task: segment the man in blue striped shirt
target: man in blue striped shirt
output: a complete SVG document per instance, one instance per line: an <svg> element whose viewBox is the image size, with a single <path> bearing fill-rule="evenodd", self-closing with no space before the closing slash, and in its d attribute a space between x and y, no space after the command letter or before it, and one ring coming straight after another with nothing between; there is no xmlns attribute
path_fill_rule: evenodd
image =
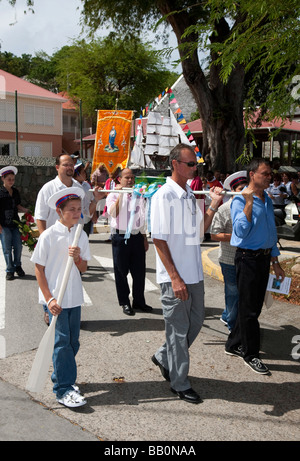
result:
<svg viewBox="0 0 300 461"><path fill-rule="evenodd" d="M233 230L230 244L237 247L235 259L237 274L237 282L239 293L239 299L238 318L234 328L228 338L225 348L226 354L242 357L247 365L254 371L261 374L268 374L269 370L259 357L260 341L260 331L258 319L261 312L268 280L271 261L277 279L283 279L285 275L278 261L277 235L272 202L264 190L269 187L271 176L271 169L269 163L265 160L260 158L252 160L248 168L249 186L242 190L242 196L237 196L232 200L231 211Z"/></svg>

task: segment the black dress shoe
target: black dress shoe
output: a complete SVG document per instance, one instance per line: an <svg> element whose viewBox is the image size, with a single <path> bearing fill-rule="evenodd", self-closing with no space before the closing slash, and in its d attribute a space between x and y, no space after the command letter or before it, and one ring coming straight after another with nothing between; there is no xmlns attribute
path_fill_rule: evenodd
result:
<svg viewBox="0 0 300 461"><path fill-rule="evenodd" d="M141 310L145 312L149 312L153 310L154 309L150 306L145 304L146 305L142 306L133 302L133 309Z"/></svg>
<svg viewBox="0 0 300 461"><path fill-rule="evenodd" d="M25 273L21 266L20 266L16 268L16 272L19 277L24 277L25 275Z"/></svg>
<svg viewBox="0 0 300 461"><path fill-rule="evenodd" d="M179 396L179 398L186 401L187 402L197 404L202 402L202 400L200 396L191 388L188 389L183 391L176 391L175 389L171 388L171 391Z"/></svg>
<svg viewBox="0 0 300 461"><path fill-rule="evenodd" d="M131 316L134 316L135 314L135 313L130 305L126 304L124 305L122 305L122 307L124 314Z"/></svg>
<svg viewBox="0 0 300 461"><path fill-rule="evenodd" d="M169 371L160 364L156 358L154 354L151 359L154 364L159 367L162 375L164 379L170 382Z"/></svg>

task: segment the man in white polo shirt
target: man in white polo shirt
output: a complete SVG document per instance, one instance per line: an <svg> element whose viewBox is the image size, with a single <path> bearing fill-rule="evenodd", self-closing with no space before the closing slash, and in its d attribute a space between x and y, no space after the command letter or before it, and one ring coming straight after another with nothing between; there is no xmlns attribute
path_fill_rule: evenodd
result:
<svg viewBox="0 0 300 461"><path fill-rule="evenodd" d="M169 159L172 175L153 197L151 209L151 234L156 251L157 271L157 281L161 287L161 298L165 323L166 341L163 346L159 348L152 358L153 363L159 367L164 378L170 382L172 392L176 393L181 399L191 403L201 403L201 398L191 387L188 377L189 365L189 348L198 335L204 320L204 297L203 274L200 243L201 225L203 225L202 234L207 230L218 207L222 200L221 188L212 188L210 194L212 201L205 214L201 212L191 189L187 184L187 180L192 178L197 166L196 156L192 147L184 144L179 144L170 153Z"/></svg>

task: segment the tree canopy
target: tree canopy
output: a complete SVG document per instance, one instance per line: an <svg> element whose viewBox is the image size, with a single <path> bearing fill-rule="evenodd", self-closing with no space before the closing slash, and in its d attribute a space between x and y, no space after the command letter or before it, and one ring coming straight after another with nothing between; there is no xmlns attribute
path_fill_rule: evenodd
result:
<svg viewBox="0 0 300 461"><path fill-rule="evenodd" d="M161 89L171 85L178 76L175 72L169 71L152 47L137 37L120 38L119 34L111 33L107 38L94 40L78 40L69 45L63 47L51 56L41 51L34 56L25 53L20 58L9 52L0 52L0 68L19 77L25 78L29 81L54 92L65 91L75 100L82 100L83 113L95 119L95 109L113 109L118 98L118 109L135 110L140 114L140 108L145 106L147 102L153 100L153 95L161 94Z"/></svg>
<svg viewBox="0 0 300 461"><path fill-rule="evenodd" d="M160 94L162 86L169 86L178 75L167 70L150 45L142 43L140 39L135 37L121 38L116 34L112 33L107 38L88 41L82 40L76 41L73 45L63 48L59 53L57 65L58 81L61 89L66 90L73 97L82 99L86 112L92 115L95 109L111 109L115 107L116 100L118 97L118 108L139 111L149 100L153 99L153 94Z"/></svg>
<svg viewBox="0 0 300 461"><path fill-rule="evenodd" d="M247 79L246 107L250 108L259 105L262 113L271 119L275 117L285 117L291 114L295 105L295 100L299 99L300 93L296 96L297 89L295 85L300 73L300 61L299 57L300 41L300 3L296 0L275 0L271 2L264 0L244 0L238 4L243 19L236 26L233 33L222 43L216 41L210 45L216 56L215 63L220 66L220 78L226 83L237 63L244 66ZM225 14L234 17L237 13L237 3L228 0L222 2ZM212 10L218 10L220 2L215 0L209 0Z"/></svg>

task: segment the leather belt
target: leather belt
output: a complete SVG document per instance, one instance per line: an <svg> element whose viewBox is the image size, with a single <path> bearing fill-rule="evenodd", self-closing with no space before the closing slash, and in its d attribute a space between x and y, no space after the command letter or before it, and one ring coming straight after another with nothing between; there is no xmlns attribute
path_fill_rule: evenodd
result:
<svg viewBox="0 0 300 461"><path fill-rule="evenodd" d="M241 252L245 254L248 254L252 256L268 255L271 253L271 249L270 248L264 249L250 250L252 249L244 249L239 247L238 246L237 251Z"/></svg>
<svg viewBox="0 0 300 461"><path fill-rule="evenodd" d="M126 233L126 230L112 229L112 233L115 233L123 235ZM132 230L130 235L138 235L140 232L140 230Z"/></svg>

